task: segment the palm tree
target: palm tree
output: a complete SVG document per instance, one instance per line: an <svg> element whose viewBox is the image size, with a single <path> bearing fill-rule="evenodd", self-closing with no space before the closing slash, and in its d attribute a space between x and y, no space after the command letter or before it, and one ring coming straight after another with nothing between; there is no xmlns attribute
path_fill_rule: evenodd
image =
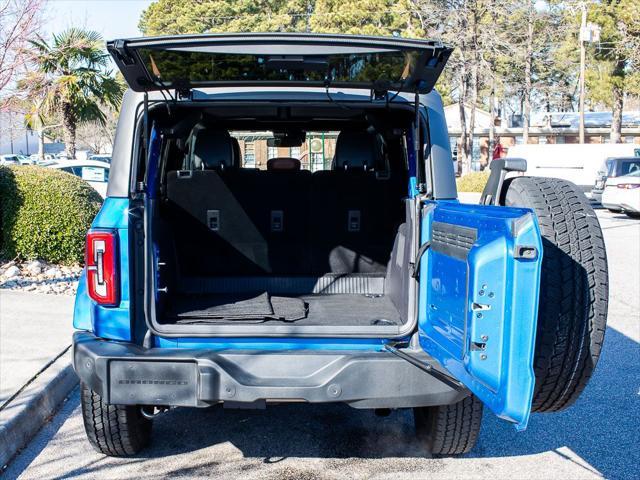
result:
<svg viewBox="0 0 640 480"><path fill-rule="evenodd" d="M101 35L96 32L75 28L71 28L59 34L54 34L50 44L40 36L30 42L32 46L32 59L35 69L19 82L19 87L33 103L26 120L33 125L42 126L45 118L59 118L62 126L66 155L70 158L75 158L76 150L76 130L78 125L82 123L96 122L103 125L107 122L102 107L119 108L124 90L123 84L114 78L109 69L109 57L104 49Z"/></svg>

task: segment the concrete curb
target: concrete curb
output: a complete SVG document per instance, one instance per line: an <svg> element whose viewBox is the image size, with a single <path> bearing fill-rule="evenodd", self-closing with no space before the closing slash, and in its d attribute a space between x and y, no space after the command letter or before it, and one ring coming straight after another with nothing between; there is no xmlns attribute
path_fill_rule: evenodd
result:
<svg viewBox="0 0 640 480"><path fill-rule="evenodd" d="M14 398L7 405L0 413L0 468L8 464L11 459L33 438L48 419L55 414L57 408L70 392L78 383L78 379L71 365L71 351L69 350L38 375Z"/></svg>

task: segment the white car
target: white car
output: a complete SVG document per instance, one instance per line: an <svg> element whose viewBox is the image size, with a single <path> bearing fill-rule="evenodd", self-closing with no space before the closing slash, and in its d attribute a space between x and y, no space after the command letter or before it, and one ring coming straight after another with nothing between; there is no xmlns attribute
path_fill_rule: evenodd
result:
<svg viewBox="0 0 640 480"><path fill-rule="evenodd" d="M608 179L602 196L602 205L606 208L615 211L624 211L628 216L635 217L640 217L640 171L634 171L633 173L618 177Z"/></svg>
<svg viewBox="0 0 640 480"><path fill-rule="evenodd" d="M60 160L53 164L47 167L57 169L77 176L81 178L91 185L103 198L106 197L107 185L109 177L110 168L110 164L102 161L86 160L87 161L71 160Z"/></svg>
<svg viewBox="0 0 640 480"><path fill-rule="evenodd" d="M112 158L111 155L95 154L89 156L88 160L98 161L102 161L108 163L110 163Z"/></svg>
<svg viewBox="0 0 640 480"><path fill-rule="evenodd" d="M0 155L0 165L19 165L20 163L19 159L20 160L18 155L10 154L6 154L8 155Z"/></svg>

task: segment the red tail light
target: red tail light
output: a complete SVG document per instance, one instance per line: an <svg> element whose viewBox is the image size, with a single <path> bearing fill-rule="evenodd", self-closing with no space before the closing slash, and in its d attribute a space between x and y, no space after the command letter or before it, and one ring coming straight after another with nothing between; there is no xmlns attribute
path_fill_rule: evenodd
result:
<svg viewBox="0 0 640 480"><path fill-rule="evenodd" d="M102 305L107 306L115 306L119 304L119 284L118 265L117 236L116 232L108 231L91 231L87 234L86 243L85 261L87 276L87 285L90 298Z"/></svg>
<svg viewBox="0 0 640 480"><path fill-rule="evenodd" d="M631 189L640 188L640 184L618 184L617 187L623 189Z"/></svg>

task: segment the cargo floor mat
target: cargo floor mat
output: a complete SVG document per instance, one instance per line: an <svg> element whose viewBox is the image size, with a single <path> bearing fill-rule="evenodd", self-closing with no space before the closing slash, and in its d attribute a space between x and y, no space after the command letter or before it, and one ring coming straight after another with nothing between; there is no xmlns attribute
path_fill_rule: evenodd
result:
<svg viewBox="0 0 640 480"><path fill-rule="evenodd" d="M194 295L182 296L176 300L168 316L173 318L180 324L203 323L240 320L238 321L259 323L269 320L275 320L291 322L305 318L307 313L307 304L302 300L297 298L270 296L266 292L249 299L234 299L226 295L222 296L206 295Z"/></svg>

